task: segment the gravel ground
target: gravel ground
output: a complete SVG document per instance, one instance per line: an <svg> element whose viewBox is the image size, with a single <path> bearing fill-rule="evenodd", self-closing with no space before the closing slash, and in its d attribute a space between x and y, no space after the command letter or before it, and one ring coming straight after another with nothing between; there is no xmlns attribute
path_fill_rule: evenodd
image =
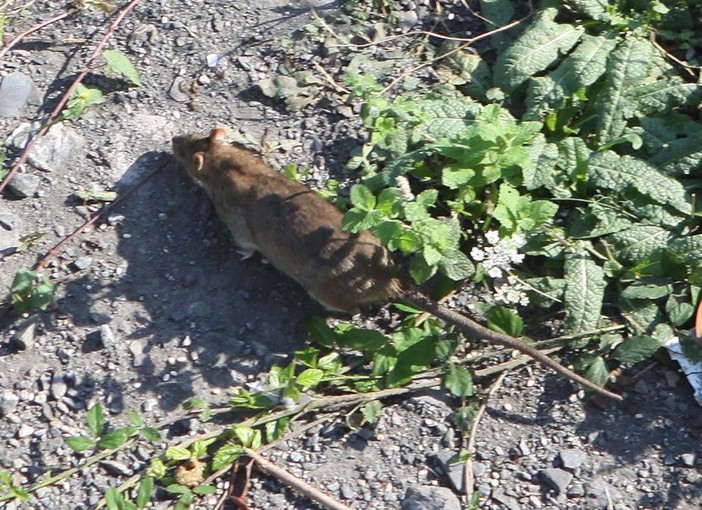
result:
<svg viewBox="0 0 702 510"><path fill-rule="evenodd" d="M204 194L171 166L159 171L97 225L79 236L53 259L44 272L59 284L56 304L33 319L0 318L0 471L10 472L16 484L36 483L52 468L75 466L81 458L64 443L67 436L85 433L85 410L97 402L105 406L113 423L126 424L126 410L135 409L150 423L179 416L182 403L194 394L216 405L226 402L228 387L256 380L257 375L305 343L299 321L322 311L298 286L258 260L239 261L225 229L214 217ZM285 69L308 71L331 87L316 65L341 65L334 55L317 56L316 46L299 31L310 23L312 6L322 15L335 12L336 2L228 1L142 1L116 31L108 46L125 52L138 67L144 86L132 89L100 72L91 73L85 83L105 91L105 102L86 111L78 120L57 125L0 201L0 253L11 254L25 235L44 234L32 247L1 259L0 288L8 288L17 269L28 267L99 208L74 198L75 191L126 190L167 159L171 136L227 124L264 148L267 159L278 169L290 161L311 169L307 180L317 186L330 177L350 180L341 167L364 137L351 110L331 99L295 112L293 104L266 97L255 84ZM698 509L702 504L702 412L692 399L690 389L673 368L657 366L627 388L624 402L602 410L583 403L571 384L536 367L510 373L491 401L478 430L473 468L477 487L485 494L483 509ZM457 509L464 476L462 464L448 463L461 444L449 421L458 404L437 390L389 402L378 425L351 431L343 422L324 423L266 453L271 459L354 508ZM38 89L36 104L13 117L0 118L0 138L8 141L22 123L40 118L52 109L105 29L107 17L93 10L47 27L19 44L0 63L0 77L18 70L32 78ZM38 490L29 504L5 503L5 508L72 509L93 507L104 491L147 465L151 452L139 449L98 464L59 484ZM435 6L440 4L445 21L479 27L460 2L394 2L390 15L400 31L437 22ZM272 478L256 476L249 491L251 508L316 508ZM36 1L6 29L12 35L62 10L64 2ZM196 420L182 420L169 430L169 438L202 431ZM398 43L395 65L402 66L412 53ZM215 495L200 508L212 508Z"/></svg>

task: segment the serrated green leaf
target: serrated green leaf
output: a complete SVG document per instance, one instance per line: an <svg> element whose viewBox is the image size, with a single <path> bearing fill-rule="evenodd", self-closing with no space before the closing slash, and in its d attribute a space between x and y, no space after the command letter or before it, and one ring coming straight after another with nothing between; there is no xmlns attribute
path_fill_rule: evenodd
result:
<svg viewBox="0 0 702 510"><path fill-rule="evenodd" d="M376 204L376 198L367 186L360 184L356 184L351 187L350 195L351 203L356 207L363 211L370 211L374 209Z"/></svg>
<svg viewBox="0 0 702 510"><path fill-rule="evenodd" d="M165 455L167 459L172 460L181 461L185 460L189 460L192 456L191 452L186 448L178 446L173 446L168 448Z"/></svg>
<svg viewBox="0 0 702 510"><path fill-rule="evenodd" d="M523 320L511 309L501 306L492 306L485 314L489 329L503 333L507 335L516 337L521 336L524 327Z"/></svg>
<svg viewBox="0 0 702 510"><path fill-rule="evenodd" d="M630 186L659 203L669 205L686 214L691 211L691 206L682 184L678 181L659 172L656 168L641 160L626 155L621 156L610 150L594 153L589 160L589 177L591 186L615 191L623 195Z"/></svg>
<svg viewBox="0 0 702 510"><path fill-rule="evenodd" d="M540 133L526 149L530 157L534 164L529 167L522 170L523 179L523 183L527 190L533 190L540 187L546 188L557 196L561 194L557 192L558 188L555 178L556 171L555 166L559 156L558 146L556 144L548 143L543 135Z"/></svg>
<svg viewBox="0 0 702 510"><path fill-rule="evenodd" d="M437 269L437 265L429 265L421 254L417 254L410 260L409 272L415 283L420 284L424 283L436 273Z"/></svg>
<svg viewBox="0 0 702 510"><path fill-rule="evenodd" d="M666 312L672 324L679 327L683 326L693 315L695 312L695 307L690 303L690 299L688 296L670 295L666 303Z"/></svg>
<svg viewBox="0 0 702 510"><path fill-rule="evenodd" d="M140 482L136 500L136 505L139 510L143 509L147 506L150 501L153 491L154 485L154 481L152 477L147 476L142 478L141 482Z"/></svg>
<svg viewBox="0 0 702 510"><path fill-rule="evenodd" d="M98 442L98 447L104 449L114 449L119 447L126 443L130 436L136 428L128 427L118 429L101 437Z"/></svg>
<svg viewBox="0 0 702 510"><path fill-rule="evenodd" d="M638 335L633 337L626 339L622 344L618 346L614 353L615 358L623 362L636 363L647 359L662 347L661 343L653 337L646 335Z"/></svg>
<svg viewBox="0 0 702 510"><path fill-rule="evenodd" d="M604 360L601 356L596 356L588 366L584 374L585 378L600 386L604 386L608 380L609 372L606 364Z"/></svg>
<svg viewBox="0 0 702 510"><path fill-rule="evenodd" d="M597 94L594 105L596 116L596 130L598 143L603 145L621 136L626 126L626 121L636 113L636 103L627 92L629 88L644 81L648 73L648 67L651 56L655 49L649 41L630 34L609 56L605 81L602 90Z"/></svg>
<svg viewBox="0 0 702 510"><path fill-rule="evenodd" d="M460 134L474 124L476 118L480 112L480 105L469 98L447 98L439 100L425 100L418 104L421 114L422 122L417 129L423 134L434 140L445 138L452 138Z"/></svg>
<svg viewBox="0 0 702 510"><path fill-rule="evenodd" d="M467 255L457 249L450 248L445 250L439 265L441 272L450 278L455 281L461 281L470 278L475 272L475 267Z"/></svg>
<svg viewBox="0 0 702 510"><path fill-rule="evenodd" d="M550 66L561 54L566 52L576 44L583 33L584 29L573 25L556 23L554 20L558 12L556 8L546 8L538 13L535 20L506 51L499 54L495 64L494 83L506 93L510 93L529 78Z"/></svg>
<svg viewBox="0 0 702 510"><path fill-rule="evenodd" d="M303 320L303 326L308 333L321 345L326 347L330 347L334 345L336 336L333 330L328 325L325 318L317 316L313 316Z"/></svg>
<svg viewBox="0 0 702 510"><path fill-rule="evenodd" d="M663 322L664 318L658 305L647 300L633 300L620 297L620 303L621 313L627 322L629 331L635 334L651 334L657 326Z"/></svg>
<svg viewBox="0 0 702 510"><path fill-rule="evenodd" d="M667 114L675 108L694 105L698 103L702 97L702 87L694 83L687 83L677 76L673 75L665 75L656 81L639 84L626 91L636 101L638 111L641 116L648 115L662 115Z"/></svg>
<svg viewBox="0 0 702 510"><path fill-rule="evenodd" d="M523 119L528 120L541 120L547 113L557 110L565 105L567 100L579 90L590 86L606 72L607 58L618 42L613 37L604 35L593 36L584 34L581 41L571 54L560 63L558 68L544 77L536 77L531 79L528 87L526 103L527 111Z"/></svg>
<svg viewBox="0 0 702 510"><path fill-rule="evenodd" d="M374 400L375 401L368 402L361 407L361 411L364 418L366 422L373 424L377 423L382 413L383 406L380 401Z"/></svg>
<svg viewBox="0 0 702 510"><path fill-rule="evenodd" d="M460 398L464 398L473 396L475 392L471 373L464 367L459 365L450 365L443 378L443 386L447 389L454 395Z"/></svg>
<svg viewBox="0 0 702 510"><path fill-rule="evenodd" d="M214 455L212 463L212 470L217 471L234 463L244 452L243 448L239 445L235 444L228 444L221 447Z"/></svg>
<svg viewBox="0 0 702 510"><path fill-rule="evenodd" d="M191 490L193 493L202 496L209 495L213 494L217 492L217 488L211 485L199 485Z"/></svg>
<svg viewBox="0 0 702 510"><path fill-rule="evenodd" d="M671 241L667 246L670 252L681 259L685 263L693 267L702 267L702 234L680 237Z"/></svg>
<svg viewBox="0 0 702 510"><path fill-rule="evenodd" d="M156 443L162 441L161 433L158 429L149 427L145 427L139 431L142 436L148 440Z"/></svg>
<svg viewBox="0 0 702 510"><path fill-rule="evenodd" d="M622 291L621 296L626 299L640 299L655 300L666 296L673 291L673 287L668 278L645 278L628 286Z"/></svg>
<svg viewBox="0 0 702 510"><path fill-rule="evenodd" d="M487 90L491 87L491 79L489 67L485 61L476 53L459 48L459 43L455 41L448 41L441 46L439 53L443 55L450 54L439 62L436 68L436 72L442 80L452 85L459 86L466 92L469 97L480 99L485 98Z"/></svg>
<svg viewBox="0 0 702 510"><path fill-rule="evenodd" d="M650 158L649 162L654 165L667 175L676 176L687 175L699 168L702 163L702 133L695 133L695 134L667 142Z"/></svg>
<svg viewBox="0 0 702 510"><path fill-rule="evenodd" d="M297 376L296 381L300 386L303 391L317 386L322 380L324 376L324 372L322 370L315 368L308 368L302 372Z"/></svg>
<svg viewBox="0 0 702 510"><path fill-rule="evenodd" d="M346 347L362 351L371 352L376 350L387 344L388 340L381 332L373 330L354 328L352 330L346 331L339 335L339 344Z"/></svg>
<svg viewBox="0 0 702 510"><path fill-rule="evenodd" d="M567 3L572 5L581 13L595 20L604 21L608 21L610 17L607 10L612 8L611 4L606 0L567 0Z"/></svg>
<svg viewBox="0 0 702 510"><path fill-rule="evenodd" d="M99 404L95 404L97 405L92 406L87 413L87 421L88 427L92 437L96 438L101 435L105 424L103 407Z"/></svg>
<svg viewBox="0 0 702 510"><path fill-rule="evenodd" d="M82 436L72 436L66 438L66 442L70 448L74 450L75 452L79 452L94 448L96 444L94 440L88 437Z"/></svg>
<svg viewBox="0 0 702 510"><path fill-rule="evenodd" d="M604 272L595 262L590 259L585 251L566 256L564 267L564 279L566 283L564 295L565 316L564 327L566 334L571 334L597 329L600 319L606 284Z"/></svg>
<svg viewBox="0 0 702 510"><path fill-rule="evenodd" d="M618 251L617 255L621 260L633 263L637 263L647 259L651 259L657 251L667 248L673 237L671 232L658 226L650 225L634 224L628 229L613 234L607 237L608 239Z"/></svg>

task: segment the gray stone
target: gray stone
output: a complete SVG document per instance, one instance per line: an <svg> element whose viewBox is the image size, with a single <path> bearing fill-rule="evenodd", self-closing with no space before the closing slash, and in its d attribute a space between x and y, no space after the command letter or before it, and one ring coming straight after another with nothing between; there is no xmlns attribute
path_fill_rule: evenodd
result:
<svg viewBox="0 0 702 510"><path fill-rule="evenodd" d="M39 177L31 174L21 173L17 173L12 178L8 184L8 189L16 196L20 198L26 198L34 196L39 186L40 182Z"/></svg>
<svg viewBox="0 0 702 510"><path fill-rule="evenodd" d="M574 470L580 467L587 459L587 455L582 450L578 449L570 449L559 452L559 458L562 465L565 469Z"/></svg>
<svg viewBox="0 0 702 510"><path fill-rule="evenodd" d="M128 466L121 462L109 460L106 460L99 463L109 473L114 475L123 476L131 476L134 472Z"/></svg>
<svg viewBox="0 0 702 510"><path fill-rule="evenodd" d="M14 393L10 391L5 391L2 393L0 393L0 417L3 417L15 411L19 402L19 397Z"/></svg>
<svg viewBox="0 0 702 510"><path fill-rule="evenodd" d="M16 115L30 102L35 102L39 100L39 93L37 87L31 78L20 72L16 71L5 76L0 84L0 117L12 117Z"/></svg>
<svg viewBox="0 0 702 510"><path fill-rule="evenodd" d="M36 324L36 318L31 318L20 326L11 338L11 343L20 350L25 350L31 348L34 344Z"/></svg>
<svg viewBox="0 0 702 510"><path fill-rule="evenodd" d="M71 265L73 270L80 271L86 269L91 265L93 260L92 257L86 256L82 256L73 261Z"/></svg>
<svg viewBox="0 0 702 510"><path fill-rule="evenodd" d="M439 471L439 473L447 477L454 489L461 494L465 493L465 462L454 462L457 457L454 451L446 450L441 450L430 454L427 457L429 464Z"/></svg>
<svg viewBox="0 0 702 510"><path fill-rule="evenodd" d="M349 500L355 499L356 497L356 493L353 489L351 485L347 483L342 483L340 489L340 493L342 497L343 498Z"/></svg>
<svg viewBox="0 0 702 510"><path fill-rule="evenodd" d="M115 338L114 334L109 326L105 324L100 326L100 338L103 345L107 347L112 346L115 342Z"/></svg>
<svg viewBox="0 0 702 510"><path fill-rule="evenodd" d="M610 486L602 480L592 480L584 484L585 496L588 500L588 502L585 506L586 508L597 509L597 510L609 508L610 502L619 499L619 494Z"/></svg>
<svg viewBox="0 0 702 510"><path fill-rule="evenodd" d="M559 494L565 493L568 486L573 478L572 474L564 470L557 468L548 468L540 471L541 480L547 485L555 490Z"/></svg>
<svg viewBox="0 0 702 510"><path fill-rule="evenodd" d="M141 342L137 340L133 340L128 343L128 348L133 357L133 366L138 367L143 366L145 362L146 358L144 351L144 346Z"/></svg>
<svg viewBox="0 0 702 510"><path fill-rule="evenodd" d="M59 400L65 396L68 388L63 375L57 374L53 374L50 390L50 394L55 400Z"/></svg>
<svg viewBox="0 0 702 510"><path fill-rule="evenodd" d="M507 495L502 487L498 487L491 493L491 498L500 503L504 506L510 510L520 510L521 506L517 500L513 497Z"/></svg>
<svg viewBox="0 0 702 510"><path fill-rule="evenodd" d="M398 24L401 30L404 32L410 31L418 22L418 16L415 10L410 10L399 13L398 18Z"/></svg>
<svg viewBox="0 0 702 510"><path fill-rule="evenodd" d="M85 147L86 141L77 131L65 124L61 123L52 126L35 145L28 158L28 162L35 167L42 170L50 171L67 167L81 157L80 151ZM10 136L8 142L18 150L23 150L28 141L30 132L34 129L38 128L38 124L22 123Z"/></svg>
<svg viewBox="0 0 702 510"><path fill-rule="evenodd" d="M459 500L455 494L447 488L431 486L415 486L408 489L401 503L401 510L461 510L461 505Z"/></svg>
<svg viewBox="0 0 702 510"><path fill-rule="evenodd" d="M169 96L174 100L178 102L187 102L191 100L191 96L183 91L181 87L185 82L185 78L178 76L174 80L169 90Z"/></svg>
<svg viewBox="0 0 702 510"><path fill-rule="evenodd" d="M695 454L690 453L686 453L681 455L681 459L684 465L688 467L693 467L695 464Z"/></svg>

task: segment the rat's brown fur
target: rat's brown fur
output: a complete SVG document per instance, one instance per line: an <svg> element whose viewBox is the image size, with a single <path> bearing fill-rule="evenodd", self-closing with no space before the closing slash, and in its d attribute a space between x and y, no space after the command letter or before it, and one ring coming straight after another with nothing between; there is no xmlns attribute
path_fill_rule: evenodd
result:
<svg viewBox="0 0 702 510"><path fill-rule="evenodd" d="M209 136L195 135L175 137L173 141L174 150L181 164L193 179L205 189L212 199L219 216L228 226L242 255L247 258L258 251L278 269L300 283L312 297L328 309L355 314L365 305L402 298L443 320L453 324L466 336L483 338L526 354L570 379L611 398L621 398L574 373L529 345L515 338L492 331L430 299L407 282L385 248L369 230L351 234L342 229L342 213L307 187L276 172L253 152L243 147L224 143L224 131L215 128Z"/></svg>

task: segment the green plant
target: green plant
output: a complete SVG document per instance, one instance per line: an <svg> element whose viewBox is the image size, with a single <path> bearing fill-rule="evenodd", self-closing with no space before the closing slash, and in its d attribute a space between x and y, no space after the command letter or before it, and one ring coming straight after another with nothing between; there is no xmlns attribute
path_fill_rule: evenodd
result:
<svg viewBox="0 0 702 510"><path fill-rule="evenodd" d="M369 133L367 143L348 165L364 171L364 184L353 187L345 225L352 231L369 227L392 250L411 256L410 273L419 284L438 272L455 281L471 278L489 286L497 296L507 296L504 287L520 286L510 305L527 303L563 314L566 334L588 331L624 321L627 333L579 338L571 346L584 349L579 367L595 380L604 383L607 358L631 363L647 358L689 321L700 294L702 236L697 235L701 210L692 197L700 188L701 134L697 120L690 114L702 97L702 87L685 81L650 41L649 34L665 16L663 3L654 2L640 10L629 4L573 1L568 9L544 6L531 22L503 37L492 65L478 55L455 51L442 64L443 85L390 100L376 94L379 88L370 77L347 76L354 96L363 98L361 114ZM511 11L510 1L484 3L486 17ZM456 45L438 49L447 55ZM510 251L499 244L511 241Z"/></svg>
<svg viewBox="0 0 702 510"><path fill-rule="evenodd" d="M11 303L17 312L21 314L45 309L52 303L55 292L55 285L46 277L39 279L34 271L27 269L20 269L15 275L10 291L11 295Z"/></svg>

